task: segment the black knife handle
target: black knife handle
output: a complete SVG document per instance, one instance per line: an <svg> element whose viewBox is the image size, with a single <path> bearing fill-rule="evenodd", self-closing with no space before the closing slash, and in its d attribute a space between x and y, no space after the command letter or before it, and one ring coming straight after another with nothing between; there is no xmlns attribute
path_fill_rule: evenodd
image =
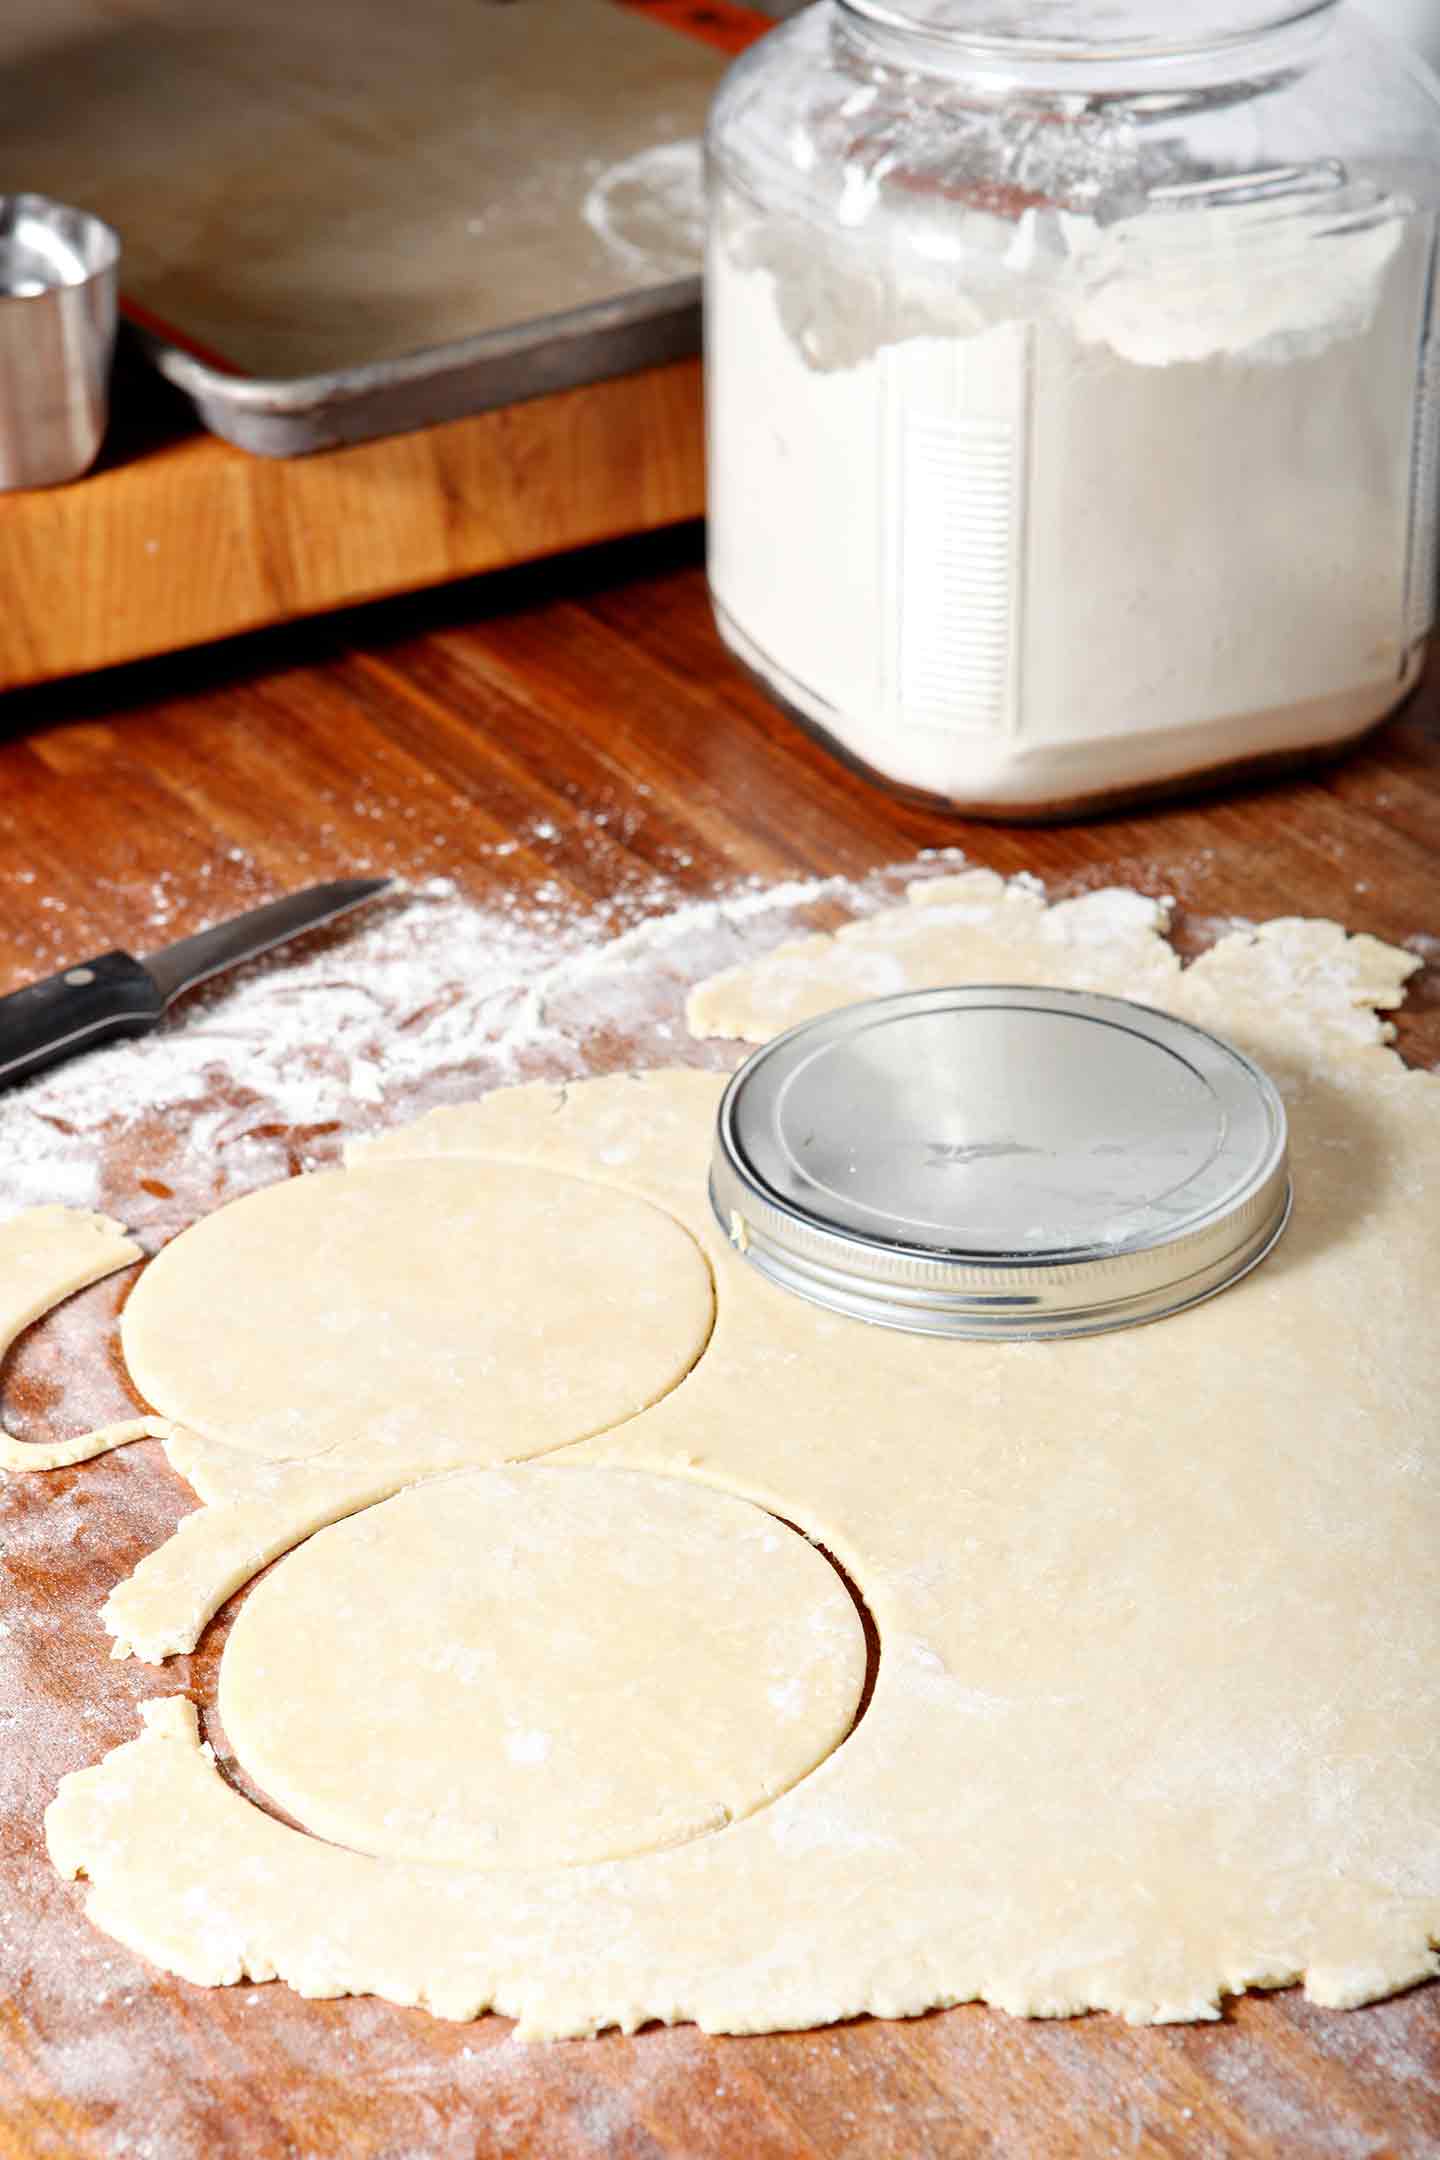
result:
<svg viewBox="0 0 1440 2160"><path fill-rule="evenodd" d="M0 1086L11 1085L75 1054L115 1038L148 1032L164 1014L166 998L140 962L124 952L114 951L77 964L59 974L0 997Z"/></svg>

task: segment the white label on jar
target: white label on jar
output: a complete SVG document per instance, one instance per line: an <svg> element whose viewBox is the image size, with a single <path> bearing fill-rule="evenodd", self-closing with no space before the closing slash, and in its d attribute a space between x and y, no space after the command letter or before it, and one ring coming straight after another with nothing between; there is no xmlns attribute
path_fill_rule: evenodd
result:
<svg viewBox="0 0 1440 2160"><path fill-rule="evenodd" d="M1436 501L1440 494L1440 289L1432 284L1432 298L1418 394L1415 441L1415 472L1411 506L1411 527L1407 587L1406 629L1409 641L1419 641L1430 632L1436 613L1437 585L1440 581L1440 533L1437 529Z"/></svg>
<svg viewBox="0 0 1440 2160"><path fill-rule="evenodd" d="M1029 331L1017 324L981 340L909 340L884 352L886 450L883 564L889 589L884 610L890 645L887 668L893 724L949 733L1003 735L1016 733L1020 697L1021 595L1028 467Z"/></svg>

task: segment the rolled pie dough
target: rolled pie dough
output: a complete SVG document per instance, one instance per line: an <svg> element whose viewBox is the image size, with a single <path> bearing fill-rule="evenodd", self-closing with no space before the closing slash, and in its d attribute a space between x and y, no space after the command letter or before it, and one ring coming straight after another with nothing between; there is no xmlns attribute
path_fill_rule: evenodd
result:
<svg viewBox="0 0 1440 2160"><path fill-rule="evenodd" d="M418 1861L324 1842L255 1808L220 1775L183 1697L148 1703L141 1736L63 1783L46 1821L56 1865L88 1878L92 1919L168 1968L204 1984L279 1974L306 1994L371 1991L463 2018L495 2005L537 2037L690 2017L710 2030L753 2031L981 1998L1032 2016L1108 2007L1135 2021L1213 2017L1223 1993L1301 1979L1318 2002L1356 2004L1431 1975L1440 1923L1440 1624L1440 1447L1433 1307L1440 1277L1440 1079L1402 1067L1374 1010L1397 1002L1413 959L1329 924L1282 921L1234 933L1184 970L1164 940L1164 907L1129 893L1047 907L1033 888L977 873L929 885L902 911L777 953L696 994L696 1024L764 1034L823 1003L934 980L1055 981L1125 990L1228 1034L1270 1069L1288 1102L1297 1197L1293 1224L1265 1266L1211 1302L1129 1333L1027 1344L929 1341L826 1314L767 1284L710 1221L704 1176L720 1079L688 1070L500 1092L353 1151L362 1180L385 1165L444 1212L464 1179L499 1161L631 1196L686 1232L714 1274L716 1324L700 1358L668 1393L637 1383L637 1411L535 1465L465 1474L518 1481L642 1473L751 1502L825 1546L857 1584L879 1632L874 1694L854 1729L775 1799L681 1844L577 1864L495 1865L479 1850ZM227 1426L178 1450L209 1502L133 1580L132 1639L183 1641L257 1559L370 1502L396 1468L259 1462ZM257 1691L236 1732L312 1810L319 1805L302 1732L310 1606L289 1669ZM462 1594L388 1570L381 1550L368 1592L415 1652L476 1641ZM505 1696L490 1695L466 1806L512 1789ZM637 1583L621 1657L640 1683L625 1716L644 1722L643 1673L667 1599ZM311 1579L305 1549L261 1586L245 1636L284 1622L286 1577ZM783 1742L787 1708L742 1687L756 1765ZM595 1339L552 1243L549 1282L576 1332L575 1391ZM558 1630L576 1627L585 1591L530 1578ZM420 1777L405 1804L450 1811L449 1760ZM355 1292L378 1314L394 1288L378 1252ZM546 1661L545 1731L563 1716L564 1658ZM472 1312L516 1259L510 1248L472 1275ZM583 1824L556 1785L551 1823ZM569 1715L583 1735L587 1692L578 1681ZM803 1630L785 1622L798 1674Z"/></svg>

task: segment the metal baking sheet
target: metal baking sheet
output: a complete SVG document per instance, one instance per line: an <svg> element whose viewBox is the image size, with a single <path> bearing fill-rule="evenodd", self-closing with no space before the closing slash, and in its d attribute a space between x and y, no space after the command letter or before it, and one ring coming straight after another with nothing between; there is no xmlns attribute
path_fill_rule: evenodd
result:
<svg viewBox="0 0 1440 2160"><path fill-rule="evenodd" d="M728 56L764 28L764 18L722 0L657 0L652 9L594 0L246 0L13 0L0 15L0 125L14 182L97 210L122 232L126 310L151 356L217 433L259 454L285 456L409 429L668 360L697 350L701 205L698 136Z"/></svg>

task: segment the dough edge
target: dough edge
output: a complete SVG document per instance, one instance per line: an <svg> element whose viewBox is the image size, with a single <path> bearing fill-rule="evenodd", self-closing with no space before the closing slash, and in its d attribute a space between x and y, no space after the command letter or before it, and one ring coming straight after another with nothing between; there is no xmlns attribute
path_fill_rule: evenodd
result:
<svg viewBox="0 0 1440 2160"><path fill-rule="evenodd" d="M223 1780L190 1699L170 1694L141 1705L142 1733L91 1767L65 1777L44 1818L48 1850L62 1877L90 1879L84 1907L91 1922L177 1976L205 1988L280 1979L309 2000L369 1994L463 2023L492 2011L515 2020L521 2042L590 2037L604 2030L691 2023L706 2033L739 2035L816 2028L862 2015L899 2019L979 2000L1014 2017L1056 2019L1105 2009L1133 2026L1217 2020L1224 1997L1304 1983L1306 1999L1322 2007L1356 2008L1436 1977L1440 1965L1432 1946L1440 1910L1397 1899L1373 1912L1340 1956L1316 1942L1245 1962L1229 1961L1183 1993L1150 1996L1077 1975L1066 1992L1017 1972L965 1972L963 1959L932 1958L919 1973L888 1969L883 1947L871 1971L840 1988L819 1973L772 1974L765 2011L743 2008L726 1968L695 1975L684 1988L588 1986L583 1978L508 1978L474 1946L462 1901L434 1894L447 1872L384 1862L314 1841L255 1809ZM310 1877L257 1925L243 1916L258 1883L283 1866L287 1841L311 1847ZM183 1810L186 1839L159 1856L134 1834L150 1802ZM226 1853L233 1887L218 1901L208 1868ZM356 1934L349 1922L362 1905L389 1922ZM583 1872L610 1875L629 1865L618 1861ZM325 1915L344 1915L338 1932Z"/></svg>

